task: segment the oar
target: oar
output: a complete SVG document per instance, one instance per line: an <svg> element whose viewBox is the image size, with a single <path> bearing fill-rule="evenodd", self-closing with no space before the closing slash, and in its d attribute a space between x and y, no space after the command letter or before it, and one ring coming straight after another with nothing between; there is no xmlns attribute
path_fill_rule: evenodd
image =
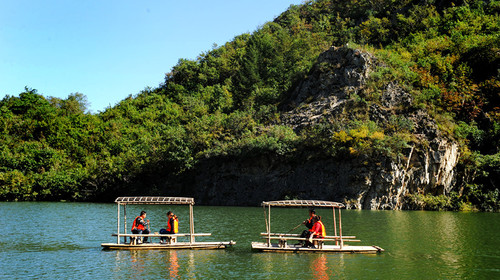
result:
<svg viewBox="0 0 500 280"><path fill-rule="evenodd" d="M299 224L295 227L286 233L287 234L295 230L302 225L303 225L303 222Z"/></svg>
<svg viewBox="0 0 500 280"><path fill-rule="evenodd" d="M304 224L302 223L299 224L290 230L286 233L284 234L280 234L280 237L284 237L282 236L288 234L296 229L302 225Z"/></svg>

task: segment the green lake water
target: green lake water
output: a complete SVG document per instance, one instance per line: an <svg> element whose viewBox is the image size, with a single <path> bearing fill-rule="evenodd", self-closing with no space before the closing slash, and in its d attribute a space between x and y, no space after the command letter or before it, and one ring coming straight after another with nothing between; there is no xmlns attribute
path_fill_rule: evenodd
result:
<svg viewBox="0 0 500 280"><path fill-rule="evenodd" d="M211 232L213 236L197 238L197 241L226 241L233 240L238 243L232 248L224 250L119 251L101 250L101 243L116 242L116 238L110 235L116 232L116 204L21 202L0 202L0 212L3 222L3 233L0 238L0 273L6 279L492 279L500 279L500 217L498 213L473 213L398 211L370 211L342 210L343 235L354 235L363 242L352 245L378 245L386 250L381 254L293 253L289 254L279 253L253 252L250 245L252 241L261 241L259 233L265 231L264 210L259 207L220 207L194 206L195 231L202 233ZM129 205L127 209L128 227L141 210L147 210L153 233L165 227L165 213L171 209L179 216L180 232L188 232L188 207L183 206ZM307 218L307 209L272 208L272 232L287 232ZM322 216L329 235L333 235L332 210L317 209L318 214ZM294 232L299 233L304 226Z"/></svg>

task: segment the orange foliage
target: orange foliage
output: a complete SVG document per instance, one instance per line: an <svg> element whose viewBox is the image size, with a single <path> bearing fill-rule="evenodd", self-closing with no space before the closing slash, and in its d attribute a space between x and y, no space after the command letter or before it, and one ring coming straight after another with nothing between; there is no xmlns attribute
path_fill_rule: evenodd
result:
<svg viewBox="0 0 500 280"><path fill-rule="evenodd" d="M448 110L456 113L458 118L464 120L473 120L482 112L482 108L484 104L484 99L481 95L479 91L479 86L471 81L465 77L460 76L454 85L449 87L446 87L442 93L442 96L444 103Z"/></svg>
<svg viewBox="0 0 500 280"><path fill-rule="evenodd" d="M420 78L419 85L424 88L437 87L441 93L442 105L447 111L455 113L458 119L470 121L474 119L482 112L485 101L481 93L479 85L473 82L465 76L459 76L453 83L446 84L441 80L439 76L433 76L430 71L420 67L418 68L413 68L413 71L419 74Z"/></svg>

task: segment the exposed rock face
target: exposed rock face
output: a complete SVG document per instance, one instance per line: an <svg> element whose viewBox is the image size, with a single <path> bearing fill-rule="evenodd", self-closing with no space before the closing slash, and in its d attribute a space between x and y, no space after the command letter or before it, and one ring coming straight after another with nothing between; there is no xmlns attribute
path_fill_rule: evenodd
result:
<svg viewBox="0 0 500 280"><path fill-rule="evenodd" d="M362 156L346 159L341 159L304 152L293 157L282 157L275 155L257 155L252 158L235 158L209 159L200 163L195 170L183 180L189 182L189 188L199 203L217 205L259 205L262 201L290 198L331 200L345 202L348 208L369 209L406 209L404 195L411 193L419 193L446 194L453 190L456 165L459 157L458 146L454 141L443 136L433 119L424 110L410 109L413 97L395 84L389 83L381 95L380 101L366 106L366 113L369 119L383 126L395 115L402 116L412 127L415 140L402 154L396 157L367 158ZM351 115L350 108L355 101L353 96L362 96L370 73L377 67L384 67L370 54L347 48L332 48L321 55L307 78L293 92L286 107L289 111L283 114L281 123L290 126L298 131L306 127L321 123L330 123L349 119ZM169 191L173 194L177 191L185 193L187 188L180 186Z"/></svg>
<svg viewBox="0 0 500 280"><path fill-rule="evenodd" d="M312 103L309 98L316 100L326 98L332 103L336 103L349 97L349 91L359 89L365 82L369 74L375 65L374 59L369 55L353 49L332 47L330 50L323 53L319 56L318 61L313 67L308 78L299 85L293 93L291 98L296 105L307 103Z"/></svg>
<svg viewBox="0 0 500 280"><path fill-rule="evenodd" d="M350 174L346 190L352 190L344 197L349 203L348 207L371 209L405 209L403 197L409 193L418 193L447 194L453 189L454 183L455 167L459 159L458 144L442 135L433 119L423 110L409 109L413 101L411 95L407 93L396 84L389 83L383 92L379 103L370 104L367 112L370 119L381 125L388 123L393 116L398 115L403 116L413 128L414 137L418 140L404 155L395 159L385 159L384 163L377 166L356 166L351 170L344 170ZM292 96L292 103L298 103L297 107L283 115L283 123L298 129L321 122L330 122L339 121L339 116L349 119L349 103L354 101L350 97L354 94L362 95L366 79L376 67L383 67L369 54L346 48L332 48L321 55L309 78L297 88Z"/></svg>
<svg viewBox="0 0 500 280"><path fill-rule="evenodd" d="M374 209L405 209L404 200L404 196L409 193L417 193L446 194L450 192L454 185L454 169L458 160L458 145L445 140L434 140L429 149L424 150L414 147L410 148L408 153L405 158L400 158L396 161L388 161L385 165L378 168L372 168L358 169L359 173L353 175L353 179L352 183L360 187L357 197L350 201L349 207L353 208Z"/></svg>
<svg viewBox="0 0 500 280"><path fill-rule="evenodd" d="M297 129L312 125L331 116L340 115L346 107L346 103L350 101L350 96L357 93L362 89L367 78L370 73L376 65L376 62L372 56L353 49L332 47L330 50L323 53L319 56L318 61L313 67L308 78L303 81L293 92L289 101L287 107L293 109L283 115L283 124L289 125Z"/></svg>

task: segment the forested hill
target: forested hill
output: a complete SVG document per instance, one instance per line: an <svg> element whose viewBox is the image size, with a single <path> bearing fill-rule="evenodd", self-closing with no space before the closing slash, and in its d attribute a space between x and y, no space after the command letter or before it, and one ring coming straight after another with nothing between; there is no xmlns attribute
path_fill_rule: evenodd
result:
<svg viewBox="0 0 500 280"><path fill-rule="evenodd" d="M17 96L6 96L0 103L0 200L39 200L110 201L118 195L171 195L170 188L175 188L177 193L195 194L192 174L207 173L207 164L214 175L219 171L210 162L246 162L250 159L268 158L276 163L282 160L298 168L306 161L310 164L319 159L327 163L358 162L367 168L384 165L380 158L409 169L413 150L432 150L433 137L438 136L459 146L459 156L447 191L426 191L440 188L418 186L400 195L408 208L439 209L459 209L500 210L500 164L500 1L366 0L319 0L292 7L251 34L242 34L224 45L202 53L194 60L180 59L159 87L146 89L97 114L86 113L86 96L76 93L63 100L40 95L35 89L28 88ZM297 99L298 90L326 71L336 71L332 60L317 59L328 50L342 50L369 58L373 66L359 86L340 89L346 106L339 112L303 125L292 124L293 114L306 114L303 110L314 98ZM383 99L388 89L395 87L408 96L409 101L394 105L385 119L373 115L374 108L386 108ZM410 113L437 125L432 133L422 133ZM286 198L318 198L287 190ZM352 201L360 198L334 195L323 199ZM288 183L278 182L281 191ZM311 189L323 188L317 185L306 186ZM237 184L232 192L239 192ZM421 168L416 164L410 168Z"/></svg>

